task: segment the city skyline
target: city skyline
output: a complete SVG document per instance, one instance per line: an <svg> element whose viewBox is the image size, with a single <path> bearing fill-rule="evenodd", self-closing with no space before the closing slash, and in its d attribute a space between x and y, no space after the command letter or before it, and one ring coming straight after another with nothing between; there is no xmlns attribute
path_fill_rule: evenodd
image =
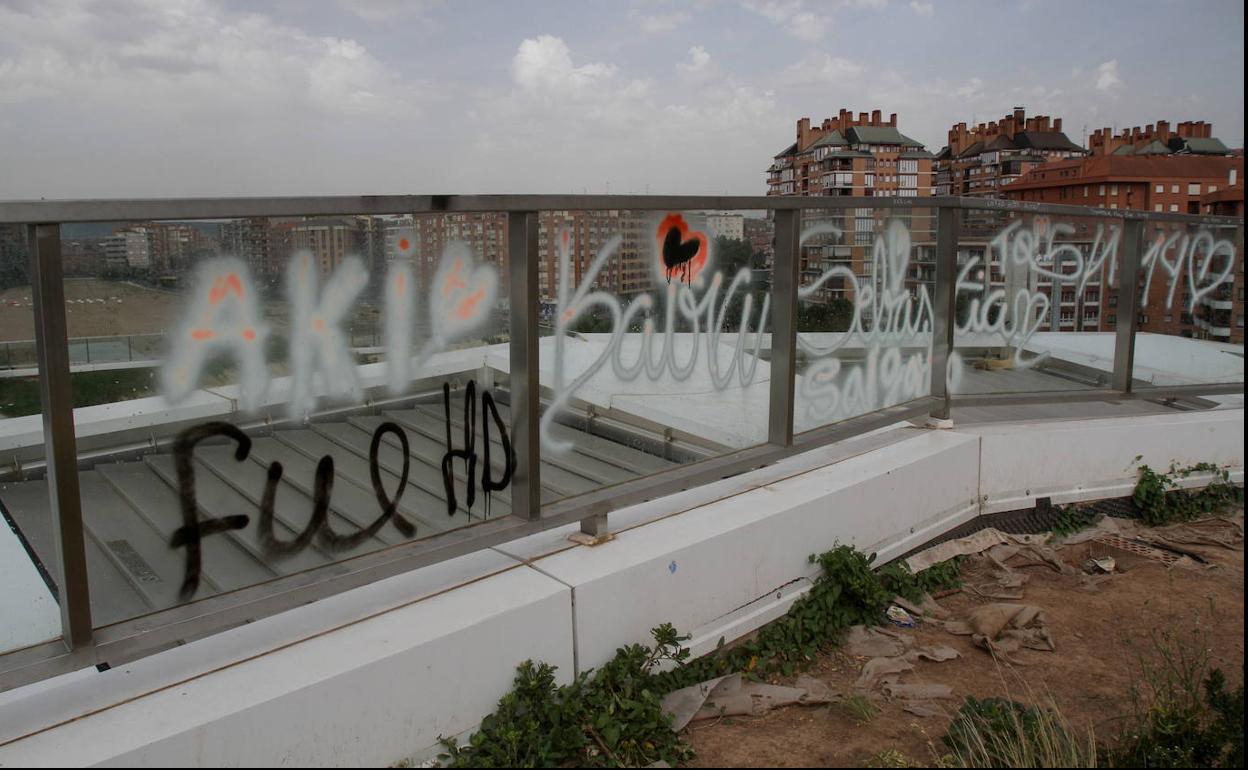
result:
<svg viewBox="0 0 1248 770"><path fill-rule="evenodd" d="M1127 128L1166 119L1206 119L1229 146L1243 145L1243 9L1230 3L1133 4L1128 15L1112 4L904 2L900 0L598 3L485 5L435 2L271 3L255 14L232 2L37 3L9 0L0 5L0 142L5 149L0 199L425 192L764 193L765 161L792 141L792 120L881 107L898 113L900 130L937 152L951 124L991 121L1022 105L1029 114L1062 115L1074 143L1101 127ZM1217 62L1216 77L1190 77L1201 61Z"/></svg>

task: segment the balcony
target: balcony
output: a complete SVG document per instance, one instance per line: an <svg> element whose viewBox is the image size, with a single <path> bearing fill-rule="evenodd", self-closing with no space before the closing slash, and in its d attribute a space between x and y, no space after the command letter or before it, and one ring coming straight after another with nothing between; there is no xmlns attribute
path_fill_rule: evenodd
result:
<svg viewBox="0 0 1248 770"><path fill-rule="evenodd" d="M1200 298L1200 304L1213 310L1230 311L1234 309L1234 302L1229 298L1218 298L1207 295Z"/></svg>
<svg viewBox="0 0 1248 770"><path fill-rule="evenodd" d="M1229 325L1222 325L1217 321L1196 316L1192 319L1193 323L1196 327L1205 331L1212 337L1216 337L1225 339L1229 339L1232 331Z"/></svg>
<svg viewBox="0 0 1248 770"><path fill-rule="evenodd" d="M959 217L984 201L851 197L841 186L812 198L637 196L433 196L0 203L0 226L18 225L37 288L6 287L0 329L12 330L0 367L48 398L0 419L0 498L6 518L8 586L0 618L23 617L0 654L0 684L13 689L105 662L121 675L230 670L268 688L267 664L235 665L239 649L248 661L316 639L348 673L365 664L341 658L365 627L420 600L452 608L471 636L442 628L429 606L403 614L435 625L404 625L386 644L432 644L451 659L471 648L487 669L567 647L567 667L596 665L622 641L613 635L641 602L626 600L636 587L685 628L706 628L711 647L733 611L801 578L791 556L825 537L878 545L883 561L896 557L979 514L1034 499L1028 454L1007 474L999 464L1033 434L969 429L979 421L1007 424L1029 409L1068 417L1179 414L1161 401L1243 392L1243 359L1203 341L1073 331L1075 316L1061 318L1056 332L1035 331L1049 302L1042 270L1027 268L1022 301L1004 306L987 287L958 287ZM469 243L447 241L435 255L357 251L325 262L308 252L275 247L276 284L262 283L246 261L219 250L166 274L67 276L61 235L86 222L198 222L206 231L241 217L273 226L330 216L376 219L460 217L497 222L501 251L486 256ZM776 233L771 284L759 289L749 263L725 273L709 243L706 213L767 210ZM847 481L906 487L905 501L854 491L878 506L853 517L828 517L831 489ZM143 372L149 387L75 407L75 387L119 372ZM585 232L561 223L616 211L619 240ZM994 200L992 210L1077 218L1082 210ZM819 246L837 237L834 254L798 271L801 249ZM757 556L756 571L720 558L717 541ZM908 420L954 420L961 431L914 431ZM1105 467L1124 468L1117 440L1104 439ZM1189 418L1224 433L1228 410ZM513 634L512 617L545 632ZM605 289L628 275L628 296ZM1023 362L1012 368L973 365L989 360ZM982 482L1019 484L980 492ZM932 378L933 361L953 362ZM455 685L479 693L472 677Z"/></svg>

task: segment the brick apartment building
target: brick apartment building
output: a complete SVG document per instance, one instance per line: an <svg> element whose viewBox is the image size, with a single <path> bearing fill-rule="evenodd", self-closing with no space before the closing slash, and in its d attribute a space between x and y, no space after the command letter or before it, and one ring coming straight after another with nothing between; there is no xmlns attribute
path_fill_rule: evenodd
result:
<svg viewBox="0 0 1248 770"><path fill-rule="evenodd" d="M649 214L620 210L552 210L539 212L539 293L545 302L555 302L559 278L559 237L566 228L569 235L568 248L571 285L579 285L600 249L615 235L623 237L620 248L597 275L594 287L625 297L649 290L653 285L651 258L653 251L646 240L652 229ZM507 236L507 215L502 213L424 213L389 219L384 224L385 260L407 259L412 262L419 282L424 286L430 280L447 245L454 240L464 242L476 258L494 265L505 276L508 269ZM412 240L405 249L399 246L404 238Z"/></svg>
<svg viewBox="0 0 1248 770"><path fill-rule="evenodd" d="M969 129L965 123L956 124L948 131L948 143L936 156L936 195L944 195L1001 198L1001 189L1035 167L1044 163L1086 156L1088 151L1071 141L1062 130L1062 119L1045 116L1026 117L1024 107L1016 107L1012 113L997 121L982 123Z"/></svg>
<svg viewBox="0 0 1248 770"><path fill-rule="evenodd" d="M622 210L597 210L593 211L553 210L539 212L539 293L545 302L553 303L558 296L560 239L565 229L568 235L569 286L576 286L582 283L591 264L602 248L614 236L621 236L621 245L595 277L592 286L624 298L650 290L655 285L654 238L657 218L653 213ZM707 231L705 218L689 221L691 229Z"/></svg>
<svg viewBox="0 0 1248 770"><path fill-rule="evenodd" d="M842 108L836 117L825 119L815 127L807 117L796 121L796 141L776 156L767 171L768 195L783 196L929 197L934 194L934 156L919 142L899 132L896 112L884 120L880 110L856 114ZM816 223L831 223L842 230L841 237L821 236L813 239L801 248L802 283L814 282L824 271L838 264L848 266L857 277L870 277L871 244L889 216L906 220L913 241L930 240L935 226L930 210L898 211L893 212L864 208L836 212L803 211L803 228ZM823 291L813 300L824 301L845 296L844 280L837 278L823 284Z"/></svg>
<svg viewBox="0 0 1248 770"><path fill-rule="evenodd" d="M1231 152L1220 140L1212 136L1212 125L1204 121L1182 121L1172 131L1168 121L1158 121L1143 128L1137 127L1122 130L1121 134L1115 134L1107 127L1096 130L1089 138L1089 151L1095 155L1161 155L1180 154L1227 155Z"/></svg>
<svg viewBox="0 0 1248 770"><path fill-rule="evenodd" d="M718 212L706 214L708 234L716 238L720 237L739 240L745 240L745 218L743 214L726 212Z"/></svg>
<svg viewBox="0 0 1248 770"><path fill-rule="evenodd" d="M743 223L743 231L745 239L750 243L752 252L756 255L762 255L762 263L771 266L774 255L774 221L765 218L746 217Z"/></svg>
<svg viewBox="0 0 1248 770"><path fill-rule="evenodd" d="M1207 124L1192 123L1200 135L1185 136L1169 135L1163 143L1156 130L1124 132L1116 138L1107 132L1096 132L1096 152L1087 158L1056 162L1037 167L1004 189L1005 197L1026 201L1190 214L1242 209L1243 155L1231 155L1220 142L1207 135ZM1185 273L1180 277L1171 308L1165 307L1171 284L1163 270L1155 269L1149 293L1136 320L1139 331L1243 343L1244 285L1242 230L1235 233L1218 233L1236 242L1235 266L1228 281L1189 312L1191 293ZM1100 295L1100 313L1108 330L1116 326L1117 291L1110 285ZM1153 224L1145 234L1146 243L1177 230L1186 231L1188 226ZM1223 154L1212 154L1215 147L1223 147Z"/></svg>

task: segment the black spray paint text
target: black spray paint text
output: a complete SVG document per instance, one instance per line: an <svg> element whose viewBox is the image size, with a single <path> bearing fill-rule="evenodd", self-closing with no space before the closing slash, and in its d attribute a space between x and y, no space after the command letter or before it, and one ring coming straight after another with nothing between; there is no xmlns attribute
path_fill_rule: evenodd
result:
<svg viewBox="0 0 1248 770"><path fill-rule="evenodd" d="M406 539L417 536L417 526L399 513L397 508L408 484L411 460L409 440L405 431L396 423L387 421L378 426L372 435L369 451L369 475L380 513L372 523L351 533L337 533L330 524L329 512L335 474L333 456L325 455L318 462L314 478L311 514L305 527L296 536L283 541L275 532L275 500L284 471L281 462L271 461L259 507L258 536L265 554L278 557L300 552L314 541L328 552L351 550L374 536L390 521ZM247 513L208 518L201 517L196 495L194 453L197 444L214 436L230 438L236 445L234 459L240 463L249 459L252 439L231 423L215 421L192 427L178 435L173 448L183 524L171 535L171 547L186 547L186 569L179 596L183 602L192 598L198 590L202 568L202 539L211 535L247 527L252 519ZM463 460L467 476L465 509L471 514L475 496L478 455L476 451L476 384L470 380L465 391L461 448L453 443L450 385L443 384L446 439L446 451L440 462L448 516L454 516L459 507L455 491L454 460ZM483 439L481 488L485 495L485 514L488 518L491 493L508 488L517 465L506 426L489 391L482 391L481 417ZM379 460L381 444L387 433L396 437L402 451L402 468L393 499L384 487ZM491 463L491 423L497 429L504 457L502 475L495 479Z"/></svg>

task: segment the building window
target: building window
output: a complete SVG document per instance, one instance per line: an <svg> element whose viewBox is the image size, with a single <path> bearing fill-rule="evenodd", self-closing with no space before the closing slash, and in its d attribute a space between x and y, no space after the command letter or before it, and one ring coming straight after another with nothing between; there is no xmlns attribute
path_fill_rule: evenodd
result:
<svg viewBox="0 0 1248 770"><path fill-rule="evenodd" d="M1085 185L1084 187L1083 185L1083 197L1085 198L1089 197L1089 186Z"/></svg>
<svg viewBox="0 0 1248 770"><path fill-rule="evenodd" d="M1104 184L1100 184L1102 185L1099 185L1099 190L1098 195L1100 196L1104 196L1106 191L1106 188Z"/></svg>
<svg viewBox="0 0 1248 770"><path fill-rule="evenodd" d="M1155 184L1155 193L1160 194L1164 193L1164 184Z"/></svg>
<svg viewBox="0 0 1248 770"><path fill-rule="evenodd" d="M1163 208L1163 204L1158 203L1154 205L1154 211L1157 212L1162 212L1164 207Z"/></svg>
<svg viewBox="0 0 1248 770"><path fill-rule="evenodd" d="M1116 184L1112 184L1110 189L1110 193L1112 196L1116 196L1119 194L1118 185Z"/></svg>
<svg viewBox="0 0 1248 770"><path fill-rule="evenodd" d="M1180 193L1180 185L1178 184L1173 184L1171 188L1171 193L1176 194Z"/></svg>
<svg viewBox="0 0 1248 770"><path fill-rule="evenodd" d="M1178 205L1176 204L1170 204L1169 211L1172 212L1177 212L1178 210Z"/></svg>
<svg viewBox="0 0 1248 770"><path fill-rule="evenodd" d="M1188 183L1188 195L1201 195L1201 186L1199 182Z"/></svg>

